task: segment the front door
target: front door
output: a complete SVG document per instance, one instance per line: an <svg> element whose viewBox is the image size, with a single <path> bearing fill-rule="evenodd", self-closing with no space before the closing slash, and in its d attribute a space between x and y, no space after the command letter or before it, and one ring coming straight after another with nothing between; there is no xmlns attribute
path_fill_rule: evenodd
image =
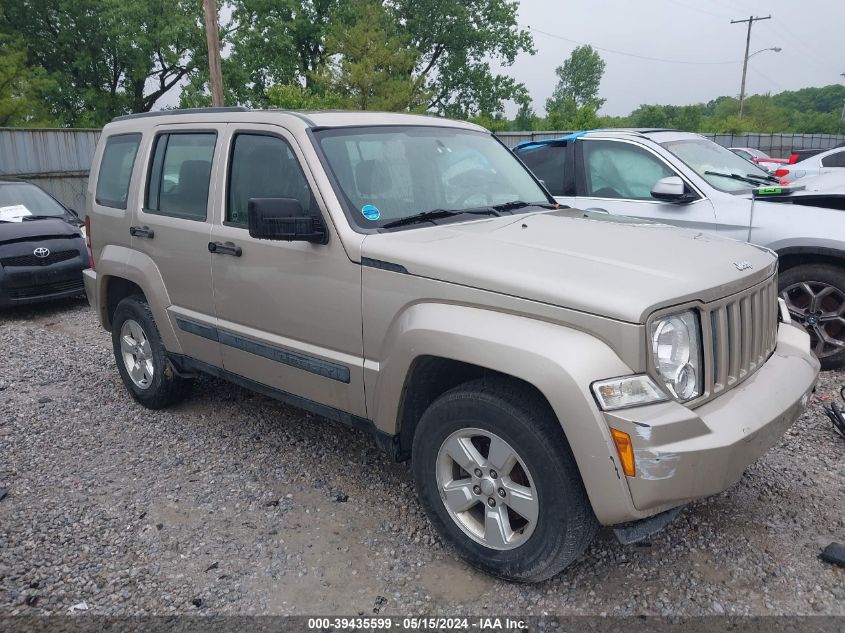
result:
<svg viewBox="0 0 845 633"><path fill-rule="evenodd" d="M600 139L584 138L576 142L576 199L567 203L579 208L602 210L612 214L631 216L698 230L713 231L715 227L715 214L711 202L698 194L688 181L663 159L645 147L627 140ZM658 180L671 176L680 176L690 191L700 196L695 201L681 204L658 201L651 196L651 190Z"/></svg>
<svg viewBox="0 0 845 633"><path fill-rule="evenodd" d="M136 212L131 229L133 250L147 255L154 264L146 273L150 275L160 275L171 303L167 311L185 355L216 366L221 364L219 346L212 333L215 319L211 272L211 258L207 247L210 237L214 190L211 175L216 163L222 160L220 145L225 125L204 124L200 127L176 125L157 127L149 156L141 207Z"/></svg>
<svg viewBox="0 0 845 633"><path fill-rule="evenodd" d="M350 261L322 205L321 199L295 140L281 127L270 125L231 125L226 134L228 165L218 169L218 178L226 183L222 196L222 221L214 224L210 241L215 244L211 267L223 365L226 370L260 383L336 409L362 416L366 415L364 401L360 265ZM328 244L259 240L248 236L247 209L250 198L293 198L299 201L305 214L321 214L329 226Z"/></svg>

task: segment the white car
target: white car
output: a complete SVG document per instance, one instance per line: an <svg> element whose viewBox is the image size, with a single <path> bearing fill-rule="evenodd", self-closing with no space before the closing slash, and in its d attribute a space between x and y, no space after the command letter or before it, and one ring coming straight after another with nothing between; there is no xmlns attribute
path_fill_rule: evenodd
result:
<svg viewBox="0 0 845 633"><path fill-rule="evenodd" d="M845 194L845 168L827 173L805 177L799 180L796 185L804 187L804 191L818 193L830 193Z"/></svg>
<svg viewBox="0 0 845 633"><path fill-rule="evenodd" d="M774 158L764 152L758 149L747 147L730 147L728 149L737 155L768 171L768 172L773 173L782 166L788 163L788 159Z"/></svg>
<svg viewBox="0 0 845 633"><path fill-rule="evenodd" d="M792 182L808 176L831 173L841 172L845 172L845 147L837 147L815 155L790 165L784 165L775 172L776 176L785 178Z"/></svg>

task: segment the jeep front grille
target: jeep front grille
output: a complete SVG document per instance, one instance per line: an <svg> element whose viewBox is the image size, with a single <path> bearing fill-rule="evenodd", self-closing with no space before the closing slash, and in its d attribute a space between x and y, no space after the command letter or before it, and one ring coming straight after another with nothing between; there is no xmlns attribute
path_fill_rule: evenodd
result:
<svg viewBox="0 0 845 633"><path fill-rule="evenodd" d="M703 311L705 370L705 394L709 397L715 396L737 385L754 373L769 357L775 348L778 324L777 279L776 275L745 292L707 305ZM710 328L709 337L706 326L709 322Z"/></svg>

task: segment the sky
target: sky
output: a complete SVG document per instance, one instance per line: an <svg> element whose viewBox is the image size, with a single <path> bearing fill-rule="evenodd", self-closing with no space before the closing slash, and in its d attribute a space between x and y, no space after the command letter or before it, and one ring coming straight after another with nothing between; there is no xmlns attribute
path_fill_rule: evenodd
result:
<svg viewBox="0 0 845 633"><path fill-rule="evenodd" d="M708 101L722 95L739 96L747 25L729 23L733 19L772 15L772 19L753 23L750 52L779 46L782 52L764 51L749 60L746 94L772 93L845 82L845 41L842 34L845 23L845 0L587 0L521 0L519 12L519 25L543 31L532 31L537 55L521 55L512 67L498 69L526 84L539 115L556 84L555 68L561 65L578 44L560 38L616 51L599 50L606 64L600 95L607 100L600 113L625 116L640 105L650 103L683 105ZM691 63L671 63L642 59L630 55L679 61ZM517 106L509 104L507 114L513 116Z"/></svg>
<svg viewBox="0 0 845 633"><path fill-rule="evenodd" d="M519 23L523 28L531 27L537 54L521 54L512 66L504 68L494 63L496 69L527 85L536 112L541 115L557 81L555 72L580 42L606 50L598 50L607 64L599 93L606 101L601 114L626 115L642 104L666 104L683 105L706 102L722 95L739 96L747 25L730 23L732 19L772 15L772 19L753 23L750 53L779 46L782 52L764 51L749 60L746 94L773 93L845 81L845 43L842 31L845 20L845 0L520 0ZM156 109L178 105L178 93L174 89L156 104ZM518 106L510 102L505 111L512 118ZM683 62L672 63L642 57Z"/></svg>

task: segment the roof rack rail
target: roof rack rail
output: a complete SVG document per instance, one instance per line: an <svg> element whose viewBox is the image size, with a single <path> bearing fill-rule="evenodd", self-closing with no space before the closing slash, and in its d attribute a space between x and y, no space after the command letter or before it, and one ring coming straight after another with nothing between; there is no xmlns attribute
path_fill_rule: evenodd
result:
<svg viewBox="0 0 845 633"><path fill-rule="evenodd" d="M191 108L155 111L122 115L113 118L112 122L151 117L176 115L195 114L220 113L235 112L246 112L250 110L242 106L235 106L231 107L213 107Z"/></svg>

